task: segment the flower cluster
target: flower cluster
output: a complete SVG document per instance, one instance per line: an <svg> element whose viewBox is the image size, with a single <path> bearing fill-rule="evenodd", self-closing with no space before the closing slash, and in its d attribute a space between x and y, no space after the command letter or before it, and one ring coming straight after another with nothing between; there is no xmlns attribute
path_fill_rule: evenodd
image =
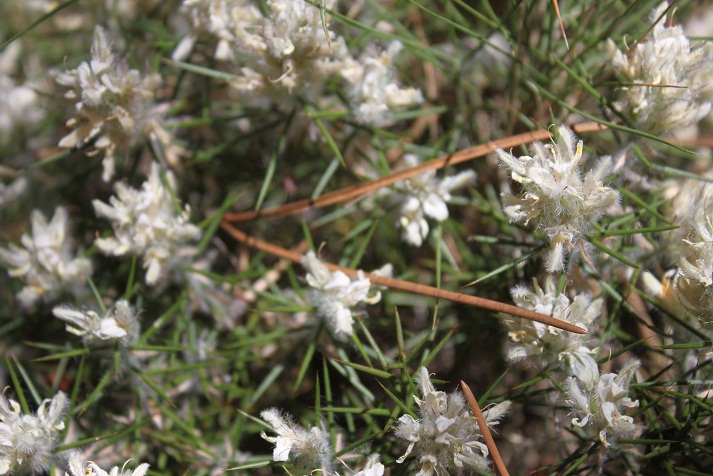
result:
<svg viewBox="0 0 713 476"><path fill-rule="evenodd" d="M501 163L512 171L512 178L521 184L523 192L518 196L508 193L503 194L504 210L511 221L527 225L531 220L546 233L550 242L547 264L547 271L552 273L565 270L565 258L579 242L582 236L593 228L593 224L607 209L618 201L620 193L602 183L612 165L610 157L601 158L596 168L588 172L582 180L580 168L583 157L583 144L581 140L575 143L576 137L568 128L561 126L558 130L559 137L557 143L545 145L538 143L533 144L533 156L516 157L500 149L495 150Z"/></svg>
<svg viewBox="0 0 713 476"><path fill-rule="evenodd" d="M668 132L695 124L710 112L712 103L701 100L701 94L710 84L709 73L713 65L713 44L702 42L692 44L684 34L681 26L667 26L666 16L661 17L669 4L665 2L654 9L650 17L652 23L657 22L647 36L646 40L637 42L635 47L624 53L617 48L610 38L607 45L614 68L626 82L636 84L620 88L626 93L625 98L620 106L627 111L638 127L652 133L657 134Z"/></svg>
<svg viewBox="0 0 713 476"><path fill-rule="evenodd" d="M397 191L404 196L400 211L401 215L399 222L402 229L402 239L413 246L420 247L427 236L429 231L429 225L426 219L427 216L439 222L448 219L449 213L446 201L451 198L451 192L473 182L475 178L475 171L465 171L453 176L437 179L433 170L428 172L400 182L396 187ZM418 157L412 154L406 154L403 159L405 166L409 168L417 166L419 162Z"/></svg>
<svg viewBox="0 0 713 476"><path fill-rule="evenodd" d="M347 82L351 107L357 121L364 124L382 127L390 124L392 117L391 111L401 110L423 102L423 97L420 90L413 88L401 88L395 80L395 73L393 65L395 59L404 46L399 41L392 41L387 49L379 53L372 46L363 53L358 61L349 61L346 66L340 73Z"/></svg>
<svg viewBox="0 0 713 476"><path fill-rule="evenodd" d="M572 421L573 426L591 429L597 435L604 446L610 446L619 439L626 438L633 438L640 428L634 423L633 418L622 413L625 408L637 407L640 402L631 400L628 396L630 383L639 367L639 361L631 360L623 367L618 374L608 373L597 377L591 386L580 387L576 378L570 377L565 383L565 387L568 391L568 402L576 416Z"/></svg>
<svg viewBox="0 0 713 476"><path fill-rule="evenodd" d="M25 287L18 293L18 298L22 305L29 307L41 298L48 300L52 299L60 292L71 286L84 284L92 269L90 261L84 258L73 258L67 234L68 222L68 214L64 208L58 207L49 223L44 215L39 210L34 210L31 215L31 233L21 235L20 246L11 243L8 248L0 248L0 262L9 266L9 275L20 278Z"/></svg>
<svg viewBox="0 0 713 476"><path fill-rule="evenodd" d="M710 218L713 211L713 184L690 179L682 184L676 184L669 188L669 194L674 195L668 211L668 218L680 227L667 235L666 243L669 255L679 258L672 263L678 266L669 272L665 279L666 283L662 284L650 274L643 275L653 293L682 315L687 313L696 317L702 327L709 330L713 329L713 223Z"/></svg>
<svg viewBox="0 0 713 476"><path fill-rule="evenodd" d="M358 122L374 125L386 125L391 121L392 111L416 105L424 101L421 92L413 88L401 88L394 79L393 61L403 46L398 42L392 42L385 52L378 53L374 48L357 59L350 55L344 39L330 30L322 9L301 0L268 0L269 15L265 16L254 6L243 0L184 0L183 11L192 21L192 31L180 41L173 55L174 59L182 60L188 57L200 33L208 33L217 40L216 57L222 60L239 62L241 66L229 83L243 98L261 104L268 104L295 94L314 100L320 99L325 83L329 78L340 76L346 81L350 104ZM327 0L322 4L325 9L334 8L335 0Z"/></svg>
<svg viewBox="0 0 713 476"><path fill-rule="evenodd" d="M273 454L273 461L287 461L291 457L295 460L305 462L308 466L320 465L323 471L332 471L332 450L327 431L322 427L313 427L306 429L299 426L289 419L282 416L276 408L261 411L261 417L270 425L277 436L273 437L267 435L263 432L261 436L266 440L276 445Z"/></svg>
<svg viewBox="0 0 713 476"><path fill-rule="evenodd" d="M136 467L133 471L125 470L126 463L121 469L115 466L108 472L104 470L94 463L85 461L79 452L71 454L68 463L71 476L144 476L148 473L149 464L143 463ZM70 476L70 474L65 473L65 476Z"/></svg>
<svg viewBox="0 0 713 476"><path fill-rule="evenodd" d="M116 303L114 310L101 317L95 311L80 311L64 306L55 306L52 311L54 316L63 320L68 323L66 327L67 331L76 335L83 337L86 344L93 344L99 341L115 341L127 346L135 341L138 336L139 330L138 318L136 312L126 300L121 300Z"/></svg>
<svg viewBox="0 0 713 476"><path fill-rule="evenodd" d="M189 222L190 208L187 204L182 210L174 202L171 191L175 189L175 179L169 171L165 173L167 185L162 181L159 164L152 163L148 179L139 191L119 181L114 187L116 195L111 197L108 204L95 199L92 203L98 216L111 220L114 232L114 237L96 239L96 245L104 253L115 256L130 255L143 256L143 267L147 269L146 283L150 285L156 284L163 269L177 265L180 259L178 248L182 244L200 238L201 230Z"/></svg>
<svg viewBox="0 0 713 476"><path fill-rule="evenodd" d="M399 418L396 431L398 437L409 442L406 453L396 461L400 463L412 454L417 455L419 470L416 476L428 476L450 470L456 472L465 470L486 471L488 467L487 457L489 453L487 446L480 441L482 434L477 422L467 406L463 395L459 391L447 396L445 392L436 391L430 380L429 372L422 366L418 376L421 398L413 396L420 409L418 421L408 414ZM482 413L489 427L495 425L510 407L510 402L505 400Z"/></svg>
<svg viewBox="0 0 713 476"><path fill-rule="evenodd" d="M20 405L12 400L0 395L0 475L28 473L36 473L47 471L57 460L54 450L57 445L57 437L65 425L63 420L69 401L64 393L58 392L53 398L44 400L39 407L36 415L30 415L22 414Z"/></svg>
<svg viewBox="0 0 713 476"><path fill-rule="evenodd" d="M531 320L510 318L505 321L508 327L511 346L507 356L511 362L533 357L545 365L562 365L568 374L577 376L588 387L598 376L598 365L592 356L593 351L587 346L589 336L569 332ZM519 285L511 290L513 301L520 307L554 317L588 330L591 324L601 313L603 305L603 299L590 300L589 296L581 294L570 300L564 293L557 295L555 281L553 275L548 275L543 290L533 278L533 290Z"/></svg>
<svg viewBox="0 0 713 476"><path fill-rule="evenodd" d="M314 252L310 251L303 257L303 265L308 273L306 277L307 283L312 287L311 298L317 309L318 314L329 322L336 335L343 335L348 336L352 334L354 320L352 314L352 308L360 303L373 304L378 302L381 298L380 291L372 289L371 282L362 270L358 270L356 278L351 279L342 271L331 272L316 256ZM391 275L391 266L387 265L375 272L387 276Z"/></svg>
<svg viewBox="0 0 713 476"><path fill-rule="evenodd" d="M89 141L95 139L94 148L104 152L102 179L106 181L112 180L115 170L115 155L117 151L130 145L143 138L147 137L165 144L169 143L169 136L160 123L160 117L152 102L157 88L161 81L160 75L153 74L143 77L139 71L128 68L127 62L119 59L112 52L104 31L101 27L97 26L94 31L94 39L91 49L92 61L80 63L78 68L65 72L53 71L52 76L59 85L68 88L63 97L73 102L75 115L66 124L74 130L59 142L60 147L69 148L80 147Z"/></svg>

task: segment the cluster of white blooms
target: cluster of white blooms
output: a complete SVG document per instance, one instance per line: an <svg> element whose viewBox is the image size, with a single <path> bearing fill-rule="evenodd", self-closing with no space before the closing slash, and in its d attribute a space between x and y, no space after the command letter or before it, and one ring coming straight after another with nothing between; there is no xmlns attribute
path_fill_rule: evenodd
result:
<svg viewBox="0 0 713 476"><path fill-rule="evenodd" d="M673 309L682 314L688 313L697 318L701 326L709 330L713 329L713 223L710 218L713 211L713 184L690 179L681 185L676 184L670 188L669 194L673 195L668 212L668 219L681 227L667 234L665 241L670 255L679 258L675 263L678 267L668 273L665 284L661 284L649 273L644 275L649 288Z"/></svg>
<svg viewBox="0 0 713 476"><path fill-rule="evenodd" d="M45 111L39 104L39 96L28 84L18 84L13 77L16 73L17 59L21 51L21 46L18 40L8 45L4 51L0 52L0 145L4 145L11 141L16 131L30 129L37 125L45 116Z"/></svg>
<svg viewBox="0 0 713 476"><path fill-rule="evenodd" d="M99 341L115 341L125 345L131 345L138 336L139 330L138 317L136 312L126 300L121 300L116 303L114 310L101 317L95 311L79 311L66 306L55 306L52 311L53 315L67 322L66 330L73 334L83 337L86 344L93 344Z"/></svg>
<svg viewBox="0 0 713 476"><path fill-rule="evenodd" d="M311 300L317 308L318 314L329 322L335 333L340 336L348 336L352 334L354 321L351 308L361 303L372 304L379 302L381 298L380 291L373 289L370 281L363 271L359 270L356 278L351 279L342 271L331 272L316 256L313 251L309 251L303 258L302 263L308 273L306 277L307 283L312 287ZM387 276L391 276L391 265L386 265L375 273Z"/></svg>
<svg viewBox="0 0 713 476"><path fill-rule="evenodd" d="M392 111L404 109L423 102L423 97L420 90L413 88L401 88L395 80L393 62L404 46L399 41L392 41L387 49L379 53L372 47L365 52L358 61L349 61L340 73L347 82L351 107L357 121L361 123L376 126L385 126L390 124L392 116Z"/></svg>
<svg viewBox="0 0 713 476"><path fill-rule="evenodd" d="M179 41L172 55L173 60L185 60L190 54L199 36L205 33L210 35L218 41L214 56L220 60L230 60L233 56L231 48L243 33L248 34L241 25L261 25L263 17L259 9L248 0L184 0L181 10L185 18L191 22L191 31Z"/></svg>
<svg viewBox="0 0 713 476"><path fill-rule="evenodd" d="M406 453L397 460L399 464L412 454L418 457L418 476L427 476L443 473L450 470L459 474L464 470L488 471L488 457L489 452L487 446L480 441L482 435L479 425L467 406L463 394L457 391L449 396L444 392L436 391L431 382L427 368L421 367L418 377L421 398L413 396L420 409L418 421L409 415L404 415L399 418L396 431L398 437L409 442ZM505 400L482 413L489 427L495 425L510 407L510 402Z"/></svg>
<svg viewBox="0 0 713 476"><path fill-rule="evenodd" d="M268 0L269 16L264 16L256 6L247 0L184 0L182 10L191 21L191 32L180 41L172 57L177 60L183 60L189 55L200 33L208 33L217 40L215 55L218 59L237 62L241 66L229 84L245 98L257 103L270 103L295 93L311 99L318 99L321 95L325 80L340 75L346 82L350 104L359 122L374 125L385 125L389 123L393 111L421 103L423 99L420 91L413 88L401 88L394 79L393 61L403 46L398 42L392 42L386 51L379 53L373 48L357 60L350 55L344 39L330 31L322 9L302 0ZM321 5L326 9L333 9L336 0L324 0Z"/></svg>
<svg viewBox="0 0 713 476"><path fill-rule="evenodd" d="M400 211L401 215L399 222L402 229L402 239L413 246L420 247L430 231L426 216L440 222L448 219L449 213L446 201L451 198L450 192L473 182L475 178L475 172L469 170L441 179L436 178L434 170L403 181L397 184L396 189L404 196ZM412 154L405 154L403 160L405 166L409 168L417 166L419 162L418 157Z"/></svg>
<svg viewBox="0 0 713 476"><path fill-rule="evenodd" d="M284 418L276 408L261 411L261 417L270 425L277 436L271 437L262 432L261 436L266 440L276 445L273 454L273 461L287 461L291 458L297 462L302 462L311 467L318 465L327 474L331 474L332 466L332 449L329 440L329 433L322 427L312 427L308 429L303 428L296 424L289 418Z"/></svg>
<svg viewBox="0 0 713 476"><path fill-rule="evenodd" d="M80 147L89 141L95 139L94 148L104 152L102 179L106 181L112 180L115 170L115 155L117 151L130 145L143 138L147 137L165 144L169 143L169 136L160 123L160 116L153 104L154 93L162 80L158 74L143 75L137 70L129 69L128 63L113 54L103 28L97 26L94 31L94 39L91 49L92 58L90 62L82 62L78 68L65 72L53 71L52 75L58 84L67 88L64 97L74 103L74 116L66 124L74 130L60 141L59 146L66 148Z"/></svg>
<svg viewBox="0 0 713 476"><path fill-rule="evenodd" d="M59 392L52 398L44 400L38 408L36 416L23 414L19 403L0 395L0 475L30 473L36 474L49 470L50 466L56 462L54 451L57 445L57 438L64 427L64 415L69 403L65 393Z"/></svg>
<svg viewBox="0 0 713 476"><path fill-rule="evenodd" d="M115 466L108 473L93 462L84 460L80 453L74 453L69 457L68 466L72 476L145 476L149 468L149 464L145 463L139 465L132 471L124 469L127 463L120 469ZM71 475L65 472L65 476Z"/></svg>
<svg viewBox="0 0 713 476"><path fill-rule="evenodd" d="M576 378L570 377L565 383L565 387L568 391L568 402L576 416L572 421L573 426L589 429L596 433L604 446L609 446L619 439L634 438L639 430L632 417L622 414L626 409L639 406L639 401L633 401L627 396L630 384L640 364L636 359L627 363L618 374L608 373L597 377L591 386L581 388Z"/></svg>
<svg viewBox="0 0 713 476"><path fill-rule="evenodd" d="M143 256L143 267L147 269L146 283L150 285L156 284L162 272L179 264L180 256L177 252L177 248L184 243L201 238L201 230L189 222L190 208L187 204L183 209L174 203L171 190L175 190L175 180L170 171L165 174L167 187L162 180L159 165L153 162L147 181L143 183L140 191L120 182L115 184L114 188L116 195L111 197L108 204L95 199L92 203L98 216L108 219L112 222L114 236L107 238L97 238L96 245L104 253L115 256L130 255Z"/></svg>
<svg viewBox="0 0 713 476"><path fill-rule="evenodd" d="M544 365L562 365L568 374L576 376L588 387L599 375L598 365L593 356L593 352L587 345L590 336L572 333L528 319L510 319L505 320L508 327L511 344L507 357L510 361L517 361L525 358L534 357ZM517 286L511 290L513 300L519 307L554 317L587 330L593 321L602 314L603 299L590 300L589 296L581 294L570 300L564 293L557 295L555 281L553 275L547 275L543 290L534 278L532 291L524 286Z"/></svg>
<svg viewBox="0 0 713 476"><path fill-rule="evenodd" d="M503 194L504 211L511 221L527 225L531 220L548 235L550 246L546 267L548 272L554 273L565 270L565 257L578 243L583 235L593 229L594 222L611 206L619 200L619 192L604 185L602 181L610 170L611 158L607 156L600 159L596 169L589 171L582 180L580 165L583 159L583 144L581 140L575 143L577 137L567 128L561 125L558 129L559 137L557 143L544 145L540 143L533 144L533 156L516 157L500 149L495 150L501 163L511 170L513 179L521 184L523 190L519 197L509 193Z"/></svg>
<svg viewBox="0 0 713 476"><path fill-rule="evenodd" d="M20 278L25 287L18 293L18 298L22 305L30 306L41 298L48 300L53 299L57 294L73 285L84 284L92 269L90 260L83 258L73 258L67 233L68 223L68 214L64 208L57 207L50 223L39 210L33 210L31 217L31 233L22 234L20 241L21 246L10 243L8 248L0 248L0 262L9 266L9 275Z"/></svg>
<svg viewBox="0 0 713 476"><path fill-rule="evenodd" d="M666 16L659 18L668 7L668 3L664 2L652 12L650 18L652 22L660 19L649 33L645 41L641 41L625 53L619 51L611 39L607 43L614 68L626 82L633 82L635 85L623 87L626 97L621 105L630 115L635 122L636 126L655 134L672 131L695 124L710 112L712 103L701 101L701 94L706 88L710 88L709 74L713 64L713 44L703 41L692 45L680 26L667 26Z"/></svg>

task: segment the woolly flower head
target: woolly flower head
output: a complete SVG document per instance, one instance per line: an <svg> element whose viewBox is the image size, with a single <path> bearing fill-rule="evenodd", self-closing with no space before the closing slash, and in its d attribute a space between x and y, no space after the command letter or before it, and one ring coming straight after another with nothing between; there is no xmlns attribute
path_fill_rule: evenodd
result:
<svg viewBox="0 0 713 476"><path fill-rule="evenodd" d="M318 314L329 322L338 336L348 336L352 334L354 321L351 308L361 303L372 304L379 302L381 296L380 291L372 289L371 282L362 270L358 270L356 278L350 278L342 271L331 271L318 259L313 251L309 251L303 258L302 263L308 273L306 277L307 282L312 289L311 298L317 309ZM386 265L375 273L391 276L391 265Z"/></svg>
<svg viewBox="0 0 713 476"><path fill-rule="evenodd" d="M137 313L126 300L119 300L112 311L108 312L103 318L93 311L80 311L64 306L58 306L53 308L52 312L54 316L67 322L66 330L73 334L83 337L86 344L93 344L99 341L115 341L125 345L130 345L138 338L139 327Z"/></svg>
<svg viewBox="0 0 713 476"><path fill-rule="evenodd" d="M148 473L149 464L145 463L139 465L132 471L124 469L128 463L128 460L121 469L115 466L108 472L104 470L94 463L85 461L79 452L71 454L68 463L71 476L144 476ZM65 476L70 476L70 474L65 473Z"/></svg>
<svg viewBox="0 0 713 476"><path fill-rule="evenodd" d="M690 179L682 184L676 184L668 189L667 195L673 196L666 216L673 223L679 225L678 229L666 234L664 238L668 256L672 257L671 262L678 266L666 274L663 284L649 274L643 274L651 291L655 294L674 310L683 315L687 313L696 317L703 328L713 331L713 222L711 218L713 211L713 184Z"/></svg>
<svg viewBox="0 0 713 476"><path fill-rule="evenodd" d="M401 216L399 220L402 230L402 240L414 246L420 247L427 236L429 231L429 225L426 219L427 216L439 222L448 219L449 213L446 201L451 198L451 192L473 182L476 173L472 171L465 171L458 174L440 179L436 178L435 170L422 174L403 181L397 185L397 189L404 197L401 209ZM409 168L417 166L419 162L418 157L412 154L405 154L404 159L404 165Z"/></svg>
<svg viewBox="0 0 713 476"><path fill-rule="evenodd" d="M591 230L595 221L611 206L618 201L620 193L602 183L611 166L611 157L602 157L595 170L591 170L582 178L580 167L583 157L583 145L568 128L562 126L558 128L558 142L545 145L538 142L533 145L533 156L517 157L498 148L496 153L501 163L511 170L513 179L521 184L522 192L519 196L508 193L503 194L504 211L512 222L528 224L532 221L547 234L550 242L547 264L547 271L552 273L565 270L565 257L578 243L583 235Z"/></svg>
<svg viewBox="0 0 713 476"><path fill-rule="evenodd" d="M517 361L526 358L534 358L546 365L562 365L570 375L575 375L586 385L591 386L598 376L598 366L592 355L593 351L587 346L589 336L572 333L534 321L523 319L506 319L511 345L507 356L510 361ZM519 307L548 315L573 324L587 330L591 324L601 313L603 305L602 298L591 301L588 295L577 295L572 301L564 294L557 295L554 277L549 274L542 289L534 278L532 291L522 285L511 289L513 300Z"/></svg>
<svg viewBox="0 0 713 476"><path fill-rule="evenodd" d="M258 8L242 0L185 0L184 11L193 18L193 32L181 42L174 53L174 58L179 59L187 57L199 32L207 32L219 40L215 55L222 60L240 60L240 67L230 85L247 99L262 102L283 98L295 92L308 97L318 97L326 79L338 73L343 67L343 61L349 57L345 42L341 37L336 37L323 22L319 8L301 0L271 0L267 2L269 13L265 17ZM324 4L325 8L333 8L334 0L327 0Z"/></svg>
<svg viewBox="0 0 713 476"><path fill-rule="evenodd" d="M160 117L152 103L154 93L161 81L160 75L154 74L142 77L139 71L129 69L126 61L118 59L112 52L103 28L97 26L94 31L94 39L91 49L92 61L80 63L78 68L66 72L54 71L51 74L59 85L68 89L63 96L74 103L75 116L69 120L66 125L74 130L60 141L59 146L66 148L80 147L89 141L95 139L94 146L97 150L104 152L102 180L108 181L112 179L115 169L115 153L145 137L165 143L170 142L167 133L160 124Z"/></svg>
<svg viewBox="0 0 713 476"><path fill-rule="evenodd" d="M261 436L266 440L276 445L273 454L273 461L287 461L291 458L310 467L320 466L322 470L330 474L332 466L332 449L329 442L328 433L323 427L313 427L306 429L294 423L290 417L283 417L277 409L273 408L261 412L261 417L270 425L277 436L272 437L262 432Z"/></svg>
<svg viewBox="0 0 713 476"><path fill-rule="evenodd" d="M166 172L167 187L161 179L159 164L153 163L148 178L139 191L123 183L116 183L114 187L116 195L111 197L108 204L95 199L92 203L97 215L112 221L114 237L96 239L96 246L106 254L117 256L128 255L143 256L143 267L147 269L146 283L150 285L156 284L163 268L175 266L181 258L177 252L180 245L200 238L201 232L199 228L189 222L190 208L187 204L182 210L174 203L170 189L175 191L175 180L171 172Z"/></svg>
<svg viewBox="0 0 713 476"><path fill-rule="evenodd" d="M637 42L635 47L630 49L625 53L617 49L612 40L608 40L607 47L615 69L625 81L640 84L621 88L625 96L621 105L633 118L637 127L655 134L662 133L686 127L695 124L711 111L711 103L701 101L700 95L710 84L709 76L713 63L713 45L708 42L691 43L680 26L666 26L667 21L666 17L660 18L668 7L668 3L664 2L651 12L650 18L651 22L659 20L647 36L645 41Z"/></svg>
<svg viewBox="0 0 713 476"><path fill-rule="evenodd" d="M395 69L392 63L404 47L399 41L392 41L387 49L377 54L373 47L367 50L358 61L349 61L347 67L341 70L341 74L348 83L348 93L352 109L358 122L379 127L389 125L392 121L393 112L423 103L423 97L420 90L413 88L401 88L395 80Z"/></svg>
<svg viewBox="0 0 713 476"><path fill-rule="evenodd" d="M65 393L59 392L53 398L44 400L39 407L36 415L30 415L22 414L20 405L12 400L0 395L0 475L40 473L48 470L52 464L56 463L57 458L53 451L57 445L57 438L64 427L64 415L69 403Z"/></svg>
<svg viewBox="0 0 713 476"><path fill-rule="evenodd" d="M487 457L489 453L486 445L480 441L482 434L477 422L467 406L463 394L457 391L450 395L436 390L433 386L426 368L422 367L419 372L418 379L421 398L413 396L420 409L418 421L409 415L402 415L398 421L396 431L398 437L409 442L406 453L396 461L402 463L411 453L418 457L418 476L428 476L442 473L447 470L458 473L464 470L486 471L488 467ZM510 401L495 405L482 413L489 427L494 426L510 407Z"/></svg>
<svg viewBox="0 0 713 476"><path fill-rule="evenodd" d="M10 276L17 277L22 281L25 287L18 293L18 298L23 306L30 306L41 298L48 300L52 299L60 292L74 285L84 284L92 269L90 260L82 258L73 258L68 237L68 216L65 208L57 207L50 223L38 209L31 212L31 233L21 235L20 246L11 243L8 248L0 248L0 261L8 266Z"/></svg>
<svg viewBox="0 0 713 476"><path fill-rule="evenodd" d="M597 377L595 384L591 389L586 388L582 389L575 377L570 377L565 383L565 387L568 391L568 402L576 416L572 421L573 426L589 429L596 433L604 446L610 446L619 439L635 437L639 429L631 417L621 413L627 408L637 407L640 402L631 400L628 396L630 384L640 364L636 359L627 363L618 374L608 373Z"/></svg>

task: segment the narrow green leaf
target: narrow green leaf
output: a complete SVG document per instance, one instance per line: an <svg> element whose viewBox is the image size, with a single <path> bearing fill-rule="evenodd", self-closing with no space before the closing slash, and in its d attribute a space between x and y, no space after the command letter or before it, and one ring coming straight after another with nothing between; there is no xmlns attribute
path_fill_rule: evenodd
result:
<svg viewBox="0 0 713 476"><path fill-rule="evenodd" d="M150 387L164 400L168 403L175 408L175 405L162 388L150 378L142 372L141 373L138 369L134 369L138 376Z"/></svg>
<svg viewBox="0 0 713 476"><path fill-rule="evenodd" d="M380 370L376 369L363 365L350 362L344 361L337 359L332 359L341 364L354 369L374 376L378 378L387 379L392 379L393 375L385 371Z"/></svg>
<svg viewBox="0 0 713 476"><path fill-rule="evenodd" d="M320 178L313 192L310 196L311 200L315 200L319 198L324 190L329 181L334 175L343 159L338 156L333 159L329 164L324 172Z"/></svg>
<svg viewBox="0 0 713 476"><path fill-rule="evenodd" d="M504 265L499 267L474 281L463 286L466 287L478 284L491 278L503 272L515 267L519 264L530 259L532 257L537 255L537 254L548 246L546 243L539 246L515 260Z"/></svg>
<svg viewBox="0 0 713 476"><path fill-rule="evenodd" d="M640 267L620 254L609 248L590 236L586 236L587 240L593 245L600 250L608 254L623 263L635 269L640 269Z"/></svg>
<svg viewBox="0 0 713 476"><path fill-rule="evenodd" d="M268 388L282 373L285 368L283 364L276 364L265 377L257 388L253 394L250 399L250 404L253 405L259 400Z"/></svg>
<svg viewBox="0 0 713 476"><path fill-rule="evenodd" d="M673 225L657 227L636 228L620 230L609 230L598 233L592 236L602 237L617 236L621 236L637 234L652 233L656 233L674 230L679 228L679 226Z"/></svg>
<svg viewBox="0 0 713 476"><path fill-rule="evenodd" d="M92 351L86 347L82 349L77 349L56 354L46 356L33 359L33 361L45 361L58 360L63 358L72 357L76 357L80 356L87 355Z"/></svg>
<svg viewBox="0 0 713 476"><path fill-rule="evenodd" d="M14 387L15 393L19 401L19 403L22 409L23 413L27 414L31 413L25 397L24 392L14 368L6 354L4 358L5 360L6 368L7 368Z"/></svg>

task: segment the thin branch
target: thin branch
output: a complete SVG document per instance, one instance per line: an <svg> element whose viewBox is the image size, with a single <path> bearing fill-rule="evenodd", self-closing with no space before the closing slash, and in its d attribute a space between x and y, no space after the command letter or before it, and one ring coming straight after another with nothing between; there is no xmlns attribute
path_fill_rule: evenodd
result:
<svg viewBox="0 0 713 476"><path fill-rule="evenodd" d="M288 216L302 212L312 208L320 208L364 196L376 190L424 173L431 170L437 170L445 167L459 164L476 158L485 156L499 148L510 149L525 144L537 141L548 140L551 136L548 130L538 130L517 135L480 145L440 157L420 164L414 167L397 171L389 175L361 184L351 186L323 195L316 199L305 199L264 210L224 214L224 221L233 223L253 220L257 218L275 218ZM570 128L576 133L580 133L607 130L606 126L593 122L588 122L575 125Z"/></svg>
<svg viewBox="0 0 713 476"><path fill-rule="evenodd" d="M486 444L501 475L505 476L509 476L509 472L507 470L488 427L487 423L471 390L465 382L461 380L460 383L468 403L477 421Z"/></svg>
<svg viewBox="0 0 713 476"><path fill-rule="evenodd" d="M402 280L380 276L373 273L367 275L373 284L446 300L496 312L504 313L538 322L571 332L579 334L587 334L586 330L567 322L539 313L496 301L446 290ZM289 260L295 263L301 263L302 255L270 243L248 235L232 226L224 220L220 226L235 239L249 246L266 252L278 257ZM332 271L341 271L352 278L357 275L357 270L343 267L328 263L323 264Z"/></svg>

